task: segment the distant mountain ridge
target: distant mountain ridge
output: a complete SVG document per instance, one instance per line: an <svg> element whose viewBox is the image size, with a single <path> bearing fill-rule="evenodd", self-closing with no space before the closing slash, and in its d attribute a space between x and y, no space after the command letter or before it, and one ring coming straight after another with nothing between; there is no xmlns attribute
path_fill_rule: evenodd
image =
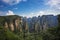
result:
<svg viewBox="0 0 60 40"><path fill-rule="evenodd" d="M34 25L39 24L38 26L38 30L40 26L42 30L46 28L47 26L48 28L52 27L56 27L58 25L58 21L57 18L59 17L52 15L45 15L36 17L28 18L27 21L28 23L31 31L32 30L35 28L32 28ZM46 27L43 26L45 25Z"/></svg>
<svg viewBox="0 0 60 40"><path fill-rule="evenodd" d="M30 23L32 20L33 22L36 21L40 20L41 25L42 24L42 20L47 21L48 22L48 26L51 26L49 27L53 26L57 26L58 23L57 16L51 15L42 15L44 16L39 17L41 16L29 18L26 20Z"/></svg>

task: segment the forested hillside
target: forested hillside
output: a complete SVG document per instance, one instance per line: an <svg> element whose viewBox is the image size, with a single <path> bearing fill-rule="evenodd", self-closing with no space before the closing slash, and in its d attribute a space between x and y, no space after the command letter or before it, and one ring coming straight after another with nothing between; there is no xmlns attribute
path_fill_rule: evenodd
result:
<svg viewBox="0 0 60 40"><path fill-rule="evenodd" d="M59 15L57 17L55 16L55 17L54 16L43 16L43 17L40 17L40 16L38 18L37 17L29 18L28 20L26 17L21 17L22 16L12 15L12 16L0 16L0 40L59 40L60 39L60 15ZM55 20L54 23L52 21L53 21L53 19ZM57 23L57 20L58 20L58 23ZM51 18L50 20L49 18ZM54 17L52 18L52 17ZM50 22L49 22L50 21ZM55 23L55 24L54 23ZM55 24L56 24L56 25ZM50 25L50 26L49 25ZM54 26L55 25L55 26Z"/></svg>

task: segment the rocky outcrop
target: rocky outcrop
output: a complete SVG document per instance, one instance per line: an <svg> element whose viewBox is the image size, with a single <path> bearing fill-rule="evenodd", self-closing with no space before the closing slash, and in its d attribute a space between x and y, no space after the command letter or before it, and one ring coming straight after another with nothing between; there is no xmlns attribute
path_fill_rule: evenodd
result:
<svg viewBox="0 0 60 40"><path fill-rule="evenodd" d="M6 32L7 28L8 30L8 23L6 21L4 27Z"/></svg>
<svg viewBox="0 0 60 40"><path fill-rule="evenodd" d="M14 31L14 26L12 22L10 22L9 25L10 30L13 31Z"/></svg>
<svg viewBox="0 0 60 40"><path fill-rule="evenodd" d="M19 28L20 21L18 17L16 20L15 18L15 23L16 29L20 29Z"/></svg>
<svg viewBox="0 0 60 40"><path fill-rule="evenodd" d="M16 30L21 32L22 30L22 19L20 18L16 18L14 22L15 26L14 24Z"/></svg>
<svg viewBox="0 0 60 40"><path fill-rule="evenodd" d="M4 18L2 19L2 22L0 22L2 24L2 27L4 25L5 30L9 29L10 31L15 32L15 31L22 31L22 29L21 29L21 23L22 23L22 20L20 16L14 15L13 16L2 16L2 17L0 17L0 18ZM3 20L3 19L5 19ZM0 26L1 26L1 25Z"/></svg>

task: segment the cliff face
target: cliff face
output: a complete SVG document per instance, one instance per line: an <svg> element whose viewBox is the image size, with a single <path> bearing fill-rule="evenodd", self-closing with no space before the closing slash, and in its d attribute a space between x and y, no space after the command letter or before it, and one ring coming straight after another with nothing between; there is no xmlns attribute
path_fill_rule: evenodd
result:
<svg viewBox="0 0 60 40"><path fill-rule="evenodd" d="M5 27L7 30L8 27L8 23L6 21L5 23Z"/></svg>
<svg viewBox="0 0 60 40"><path fill-rule="evenodd" d="M16 30L17 29L19 29L19 27L18 27L20 23L20 21L18 17L15 21Z"/></svg>
<svg viewBox="0 0 60 40"><path fill-rule="evenodd" d="M14 31L14 27L13 22L10 22L8 25L11 31Z"/></svg>
<svg viewBox="0 0 60 40"><path fill-rule="evenodd" d="M41 17L40 16L38 17L34 17L29 19L18 16L14 15L12 16L0 16L0 26L1 26L5 28L5 30L9 30L16 33L19 32L24 32L22 31L28 32L26 31L34 32L34 31L38 32L44 30L42 31L46 31L46 29L48 29L51 23L53 26L55 22L52 22L54 17L54 21L56 18L56 20L58 19L53 16L45 16L45 15Z"/></svg>
<svg viewBox="0 0 60 40"><path fill-rule="evenodd" d="M2 26L4 26L5 30L9 29L10 31L15 32L15 31L20 31L21 29L20 29L21 27L20 27L20 24L22 21L21 17L15 15L14 16L5 16L5 17L2 17L4 19L1 23L3 23ZM1 20L1 17L0 17ZM4 22L3 22L4 21ZM1 24L0 24L1 25Z"/></svg>

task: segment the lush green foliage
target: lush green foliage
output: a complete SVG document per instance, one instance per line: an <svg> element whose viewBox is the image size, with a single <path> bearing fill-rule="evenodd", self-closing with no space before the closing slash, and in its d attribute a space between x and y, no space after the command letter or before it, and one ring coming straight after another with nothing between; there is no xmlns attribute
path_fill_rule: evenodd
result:
<svg viewBox="0 0 60 40"><path fill-rule="evenodd" d="M20 39L17 35L10 31L9 30L5 31L4 28L3 29L0 25L0 40L20 40Z"/></svg>

